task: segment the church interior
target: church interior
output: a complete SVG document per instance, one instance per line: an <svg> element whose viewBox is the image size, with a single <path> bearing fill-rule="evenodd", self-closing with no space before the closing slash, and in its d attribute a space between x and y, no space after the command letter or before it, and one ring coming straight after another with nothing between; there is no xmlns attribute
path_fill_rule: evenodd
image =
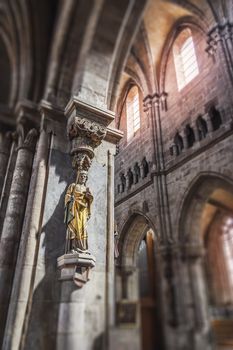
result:
<svg viewBox="0 0 233 350"><path fill-rule="evenodd" d="M0 349L8 350L233 350L233 47L233 0L0 0Z"/></svg>

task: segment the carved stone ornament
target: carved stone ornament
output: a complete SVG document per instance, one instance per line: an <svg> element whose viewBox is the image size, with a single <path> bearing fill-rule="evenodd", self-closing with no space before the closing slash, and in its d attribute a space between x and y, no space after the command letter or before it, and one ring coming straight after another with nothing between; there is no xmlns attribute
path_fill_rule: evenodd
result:
<svg viewBox="0 0 233 350"><path fill-rule="evenodd" d="M106 127L103 126L96 122L90 121L88 119L74 116L68 120L67 130L69 138L71 142L71 154L73 157L73 167L80 170L88 170L91 164L91 161L94 156L94 149L101 144L102 141L106 134Z"/></svg>
<svg viewBox="0 0 233 350"><path fill-rule="evenodd" d="M233 39L233 24L228 22L224 23L226 24L216 26L210 31L208 35L207 46L206 50L209 54L209 55L213 56L216 54L218 45L221 41L226 41L226 42Z"/></svg>
<svg viewBox="0 0 233 350"><path fill-rule="evenodd" d="M25 148L26 148L29 150L34 150L36 142L38 135L38 131L34 128L31 129L26 133L23 127L24 126L19 125L17 128L18 138L18 149Z"/></svg>

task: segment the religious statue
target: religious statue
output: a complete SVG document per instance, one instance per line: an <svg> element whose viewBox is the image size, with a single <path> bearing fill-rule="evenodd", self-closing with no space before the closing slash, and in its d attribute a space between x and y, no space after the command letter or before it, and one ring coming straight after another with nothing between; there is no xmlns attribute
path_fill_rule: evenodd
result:
<svg viewBox="0 0 233 350"><path fill-rule="evenodd" d="M64 220L67 227L66 245L66 249L65 253L76 253L74 252L88 253L88 236L86 226L91 214L91 204L93 200L93 196L90 191L88 187L86 187L87 175L87 171L82 170L78 172L76 183L73 183L68 187L65 198L65 218Z"/></svg>

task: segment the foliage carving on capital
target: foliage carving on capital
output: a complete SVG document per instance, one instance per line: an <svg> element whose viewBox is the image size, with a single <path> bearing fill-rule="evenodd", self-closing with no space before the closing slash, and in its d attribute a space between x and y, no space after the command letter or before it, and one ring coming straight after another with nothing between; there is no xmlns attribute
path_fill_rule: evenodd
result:
<svg viewBox="0 0 233 350"><path fill-rule="evenodd" d="M78 137L85 137L89 139L88 143L93 149L101 144L103 138L105 137L106 133L106 127L105 127L100 124L96 122L91 121L85 118L75 117L73 117L68 123L68 133L69 137L71 140Z"/></svg>
<svg viewBox="0 0 233 350"><path fill-rule="evenodd" d="M68 136L71 142L71 155L73 156L72 165L74 169L88 171L91 165L92 160L94 156L94 149L101 144L102 141L106 134L106 128L97 122L91 121L85 118L77 117L71 117L68 121L67 130Z"/></svg>
<svg viewBox="0 0 233 350"><path fill-rule="evenodd" d="M29 148L27 149L32 150L35 148L36 140L38 136L38 132L37 129L32 127L32 128L25 127L25 125L19 124L17 127L18 145L18 149L23 148Z"/></svg>

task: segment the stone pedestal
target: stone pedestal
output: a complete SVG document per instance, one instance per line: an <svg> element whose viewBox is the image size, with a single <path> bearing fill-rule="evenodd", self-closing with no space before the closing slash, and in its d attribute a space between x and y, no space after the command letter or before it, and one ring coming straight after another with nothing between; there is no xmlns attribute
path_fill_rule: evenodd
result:
<svg viewBox="0 0 233 350"><path fill-rule="evenodd" d="M90 269L94 267L95 267L95 262L96 260L94 256L90 254L86 253L72 253L68 254L65 254L61 256L57 259L57 265L60 270L60 280L72 280L72 278L74 282L80 289L90 278Z"/></svg>

